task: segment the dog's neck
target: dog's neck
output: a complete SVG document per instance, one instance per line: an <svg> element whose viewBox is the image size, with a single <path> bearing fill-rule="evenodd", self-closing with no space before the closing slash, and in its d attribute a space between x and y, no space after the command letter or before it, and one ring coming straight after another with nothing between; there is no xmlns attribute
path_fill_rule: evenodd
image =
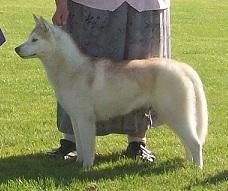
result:
<svg viewBox="0 0 228 191"><path fill-rule="evenodd" d="M70 77L70 76L74 75L75 76L80 69L82 65L84 65L88 63L89 57L83 54L68 34L63 31L61 31L61 35L58 36L60 37L56 37L56 45L52 52L51 53L40 58L43 63L47 73L49 80L52 84L54 87L58 83L59 83L61 77L66 76Z"/></svg>
<svg viewBox="0 0 228 191"><path fill-rule="evenodd" d="M54 33L55 43L55 47L51 55L46 55L42 58L41 58L44 63L46 64L50 63L49 60L51 59L52 62L51 63L58 63L60 59L61 60L65 60L64 64L72 67L79 66L82 64L86 63L88 59L88 56L84 55L80 50L78 46L70 36L66 32L61 30L62 29L56 29L57 31L55 35ZM55 62L52 61L56 60L55 61Z"/></svg>

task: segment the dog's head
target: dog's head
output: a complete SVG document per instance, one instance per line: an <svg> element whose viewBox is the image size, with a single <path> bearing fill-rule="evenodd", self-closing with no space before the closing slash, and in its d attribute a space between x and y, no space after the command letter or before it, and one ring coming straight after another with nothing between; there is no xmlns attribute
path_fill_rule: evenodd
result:
<svg viewBox="0 0 228 191"><path fill-rule="evenodd" d="M34 15L34 19L36 24L35 27L32 32L31 32L27 41L15 48L16 53L21 57L24 58L34 58L41 57L45 55L51 54L51 53L55 48L55 41L54 34L56 29L53 25L49 23L41 17L38 17Z"/></svg>

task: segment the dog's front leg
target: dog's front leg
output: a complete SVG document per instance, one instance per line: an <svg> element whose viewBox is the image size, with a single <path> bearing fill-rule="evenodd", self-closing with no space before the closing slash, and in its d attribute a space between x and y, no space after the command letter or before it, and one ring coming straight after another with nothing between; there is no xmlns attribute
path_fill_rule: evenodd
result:
<svg viewBox="0 0 228 191"><path fill-rule="evenodd" d="M95 155L95 135L96 131L95 124L95 119L92 115L88 115L82 114L84 115L80 115L80 116L77 120L78 127L78 131L80 138L81 147L82 149L83 167L88 167L92 166L94 161Z"/></svg>
<svg viewBox="0 0 228 191"><path fill-rule="evenodd" d="M82 154L82 146L79 134L79 130L78 128L77 121L73 118L71 118L72 125L74 133L76 144L77 157L77 161L81 162L83 161Z"/></svg>

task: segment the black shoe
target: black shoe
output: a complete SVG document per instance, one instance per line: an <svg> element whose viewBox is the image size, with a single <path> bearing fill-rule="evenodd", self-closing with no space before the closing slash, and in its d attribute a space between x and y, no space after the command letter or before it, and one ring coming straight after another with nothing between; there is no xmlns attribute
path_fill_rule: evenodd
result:
<svg viewBox="0 0 228 191"><path fill-rule="evenodd" d="M60 142L60 147L47 152L47 155L51 157L65 160L71 159L75 159L77 156L76 147L75 143L64 139L61 139Z"/></svg>
<svg viewBox="0 0 228 191"><path fill-rule="evenodd" d="M145 148L145 144L141 142L130 142L128 146L126 152L126 156L127 156L134 159L138 159L138 158L144 161L150 162L154 162L155 158L156 158L154 154L149 150Z"/></svg>

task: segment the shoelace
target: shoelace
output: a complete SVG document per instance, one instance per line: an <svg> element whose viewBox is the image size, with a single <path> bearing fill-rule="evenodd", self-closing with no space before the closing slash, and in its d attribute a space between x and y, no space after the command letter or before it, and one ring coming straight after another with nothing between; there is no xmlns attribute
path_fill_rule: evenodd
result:
<svg viewBox="0 0 228 191"><path fill-rule="evenodd" d="M138 152L140 152L138 157L142 160L144 161L148 161L153 162L155 159L155 157L152 153L152 152L147 149L142 145L140 145L140 151Z"/></svg>

